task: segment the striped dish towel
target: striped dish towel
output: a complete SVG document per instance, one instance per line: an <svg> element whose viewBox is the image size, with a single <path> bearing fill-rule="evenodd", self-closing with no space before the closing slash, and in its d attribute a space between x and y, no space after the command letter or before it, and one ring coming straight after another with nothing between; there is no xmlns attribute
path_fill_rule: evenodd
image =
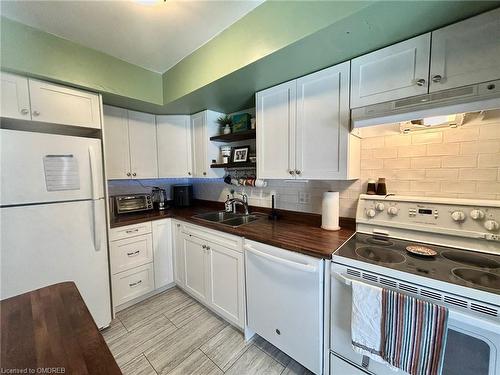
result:
<svg viewBox="0 0 500 375"><path fill-rule="evenodd" d="M412 375L439 375L442 371L447 334L448 310L447 308L387 289L382 289L382 314L381 334L382 338L381 347L381 357L392 366L400 369Z"/></svg>

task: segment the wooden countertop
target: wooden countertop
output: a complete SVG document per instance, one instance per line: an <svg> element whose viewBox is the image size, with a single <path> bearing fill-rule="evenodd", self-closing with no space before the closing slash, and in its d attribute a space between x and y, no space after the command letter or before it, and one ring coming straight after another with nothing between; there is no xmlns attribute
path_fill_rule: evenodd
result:
<svg viewBox="0 0 500 375"><path fill-rule="evenodd" d="M174 208L161 212L155 211L143 214L139 213L123 215L111 221L112 228L148 221L166 218L173 218L224 232L271 245L317 257L329 259L332 255L345 241L351 237L355 230L354 219L341 219L340 224L342 229L338 231L328 231L320 228L321 216L316 214L306 214L280 210L282 218L276 221L267 220L267 209L256 207L251 208L252 214L264 211L264 215L260 219L236 228L217 223L212 223L191 217L202 212L216 211L222 209L219 203L210 202L210 204L200 203L193 207L185 208Z"/></svg>
<svg viewBox="0 0 500 375"><path fill-rule="evenodd" d="M0 302L1 327L1 340L0 367L1 373L39 373L43 369L52 368L52 373L79 374L122 374L89 312L74 282L64 282L36 290L4 300ZM17 370L23 370L27 372L13 372Z"/></svg>

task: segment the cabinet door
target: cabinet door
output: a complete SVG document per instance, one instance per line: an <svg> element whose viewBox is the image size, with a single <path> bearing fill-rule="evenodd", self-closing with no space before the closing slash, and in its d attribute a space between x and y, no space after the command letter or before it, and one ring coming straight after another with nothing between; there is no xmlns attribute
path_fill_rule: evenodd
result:
<svg viewBox="0 0 500 375"><path fill-rule="evenodd" d="M154 115L140 112L128 111L129 136L130 148L130 161L132 177L140 179L151 178L158 178L157 160L156 127Z"/></svg>
<svg viewBox="0 0 500 375"><path fill-rule="evenodd" d="M0 103L1 101L0 112L0 117L23 119L31 120L30 103L28 85L28 79L24 77L19 76L2 72L0 75L1 83L0 88L1 92Z"/></svg>
<svg viewBox="0 0 500 375"><path fill-rule="evenodd" d="M177 177L190 177L192 173L191 148L191 135L190 120L189 116L179 115L170 115L166 116L156 116L157 126L158 165L158 173L160 178Z"/></svg>
<svg viewBox="0 0 500 375"><path fill-rule="evenodd" d="M346 173L349 129L349 62L341 64L301 78L297 80L297 115L296 138L296 178L315 179L338 179L345 178Z"/></svg>
<svg viewBox="0 0 500 375"><path fill-rule="evenodd" d="M158 289L174 282L173 269L172 238L172 234L171 219L165 219L163 220L157 220L152 222L153 232L152 231L153 239L153 252L154 270L155 288Z"/></svg>
<svg viewBox="0 0 500 375"><path fill-rule="evenodd" d="M123 179L130 178L131 174L130 169L130 160L127 110L120 108L108 106L104 106L104 115L103 122L105 154L106 177L109 179Z"/></svg>
<svg viewBox="0 0 500 375"><path fill-rule="evenodd" d="M427 93L428 83L430 45L430 33L428 33L354 59L351 62L351 108L359 107Z"/></svg>
<svg viewBox="0 0 500 375"><path fill-rule="evenodd" d="M208 302L207 293L207 278L206 255L206 248L205 250L206 243L195 237L188 235L183 235L183 246L184 264L185 268L184 272L185 288L198 299L203 302Z"/></svg>
<svg viewBox="0 0 500 375"><path fill-rule="evenodd" d="M101 129L100 104L100 100L99 95L81 90L71 88L33 79L29 79L29 87L31 103L32 119L38 121Z"/></svg>
<svg viewBox="0 0 500 375"><path fill-rule="evenodd" d="M500 79L500 8L432 32L431 76L430 88L431 92Z"/></svg>
<svg viewBox="0 0 500 375"><path fill-rule="evenodd" d="M258 156L257 171L258 178L294 178L295 169L294 160L294 149L296 105L296 81L294 80L257 93L256 95L257 137L256 143Z"/></svg>
<svg viewBox="0 0 500 375"><path fill-rule="evenodd" d="M243 284L244 271L243 266L243 256L240 252L226 248L216 244L208 242L209 285L210 306L221 315L243 329L244 325L244 307Z"/></svg>
<svg viewBox="0 0 500 375"><path fill-rule="evenodd" d="M182 232L182 225L177 221L173 227L173 252L174 274L174 280L176 284L182 287L185 287L185 266L184 243L184 236Z"/></svg>
<svg viewBox="0 0 500 375"><path fill-rule="evenodd" d="M207 141L205 133L206 113L202 112L191 116L192 149L193 171L193 177L207 177L207 152L206 154Z"/></svg>

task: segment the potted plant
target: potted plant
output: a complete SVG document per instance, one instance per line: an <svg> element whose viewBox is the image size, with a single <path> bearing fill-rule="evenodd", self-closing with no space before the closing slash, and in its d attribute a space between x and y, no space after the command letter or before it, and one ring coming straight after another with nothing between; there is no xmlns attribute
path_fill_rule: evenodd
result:
<svg viewBox="0 0 500 375"><path fill-rule="evenodd" d="M217 120L217 123L220 125L223 130L223 134L230 134L231 132L232 119L231 116L227 115L222 115L224 116L220 116Z"/></svg>

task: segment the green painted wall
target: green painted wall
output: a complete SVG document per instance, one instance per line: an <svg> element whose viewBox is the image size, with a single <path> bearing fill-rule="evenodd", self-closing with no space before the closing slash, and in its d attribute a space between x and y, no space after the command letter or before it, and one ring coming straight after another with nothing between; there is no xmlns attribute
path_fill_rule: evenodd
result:
<svg viewBox="0 0 500 375"><path fill-rule="evenodd" d="M0 20L0 40L1 44L0 65L3 70L51 80L93 90L107 94L130 98L143 102L148 102L159 105L163 104L162 79L161 74L155 73L105 54L11 20L3 17Z"/></svg>
<svg viewBox="0 0 500 375"><path fill-rule="evenodd" d="M163 109L163 113L193 113L206 108L224 112L232 112L253 106L255 92L336 64L383 47L450 24L500 6L500 1L477 1L458 2L446 1L381 1L373 3L302 39L220 78L207 85L171 102L167 101ZM169 70L164 76L168 85ZM198 62L200 70L204 66L203 62ZM166 89L165 98L171 97Z"/></svg>
<svg viewBox="0 0 500 375"><path fill-rule="evenodd" d="M258 7L203 46L184 59L164 74L164 97L165 103L173 101L244 67L293 43L370 5L374 1L268 1Z"/></svg>

